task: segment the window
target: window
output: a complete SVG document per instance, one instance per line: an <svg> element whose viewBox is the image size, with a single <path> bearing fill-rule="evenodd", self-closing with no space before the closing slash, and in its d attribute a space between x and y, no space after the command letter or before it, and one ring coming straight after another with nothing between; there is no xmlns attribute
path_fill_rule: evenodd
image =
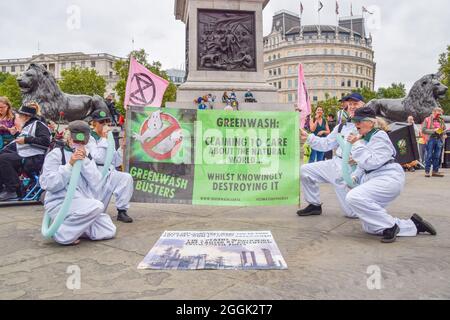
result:
<svg viewBox="0 0 450 320"><path fill-rule="evenodd" d="M290 92L288 95L288 102L293 102L293 96Z"/></svg>
<svg viewBox="0 0 450 320"><path fill-rule="evenodd" d="M328 78L325 78L324 83L324 87L328 87Z"/></svg>
<svg viewBox="0 0 450 320"><path fill-rule="evenodd" d="M272 70L269 70L269 76L272 76Z"/></svg>
<svg viewBox="0 0 450 320"><path fill-rule="evenodd" d="M20 66L20 71L24 71L25 70L25 66L23 65Z"/></svg>
<svg viewBox="0 0 450 320"><path fill-rule="evenodd" d="M317 96L313 96L313 101L316 102L318 101L318 97Z"/></svg>
<svg viewBox="0 0 450 320"><path fill-rule="evenodd" d="M273 55L273 60L276 60L276 55Z"/></svg>
<svg viewBox="0 0 450 320"><path fill-rule="evenodd" d="M350 81L352 80L348 80L347 85L349 87L351 87L352 82Z"/></svg>
<svg viewBox="0 0 450 320"><path fill-rule="evenodd" d="M278 89L281 89L282 87L282 83L280 82L278 82Z"/></svg>
<svg viewBox="0 0 450 320"><path fill-rule="evenodd" d="M111 70L109 73L109 78L113 78L113 73ZM176 82L176 81L175 80L175 82Z"/></svg>
<svg viewBox="0 0 450 320"><path fill-rule="evenodd" d="M298 78L296 78L295 81L295 88L298 88Z"/></svg>
<svg viewBox="0 0 450 320"><path fill-rule="evenodd" d="M272 56L269 56L269 59L267 60L271 61L272 60Z"/></svg>
<svg viewBox="0 0 450 320"><path fill-rule="evenodd" d="M62 70L66 69L66 63L65 62L61 64L61 68Z"/></svg>
<svg viewBox="0 0 450 320"><path fill-rule="evenodd" d="M328 72L328 64L323 65L325 66L325 72Z"/></svg>
<svg viewBox="0 0 450 320"><path fill-rule="evenodd" d="M81 68L85 68L86 67L86 63L87 62L83 61L81 63Z"/></svg>
<svg viewBox="0 0 450 320"><path fill-rule="evenodd" d="M328 50L326 49L324 49L324 54L327 55L328 54Z"/></svg>
<svg viewBox="0 0 450 320"><path fill-rule="evenodd" d="M277 74L276 69L273 70L273 75L276 76Z"/></svg>
<svg viewBox="0 0 450 320"><path fill-rule="evenodd" d="M110 68L112 69L113 67L113 62L108 63L110 64Z"/></svg>
<svg viewBox="0 0 450 320"><path fill-rule="evenodd" d="M359 80L356 80L356 86L358 89L359 85Z"/></svg>
<svg viewBox="0 0 450 320"><path fill-rule="evenodd" d="M94 68L96 67L96 62L95 61L91 61L91 67Z"/></svg>
<svg viewBox="0 0 450 320"><path fill-rule="evenodd" d="M278 59L282 58L281 57L280 53L278 53Z"/></svg>
<svg viewBox="0 0 450 320"><path fill-rule="evenodd" d="M11 66L11 72L14 72L12 73L16 72L16 66Z"/></svg>
<svg viewBox="0 0 450 320"><path fill-rule="evenodd" d="M278 68L278 75L279 75L283 74L281 72L281 68Z"/></svg>
<svg viewBox="0 0 450 320"><path fill-rule="evenodd" d="M341 87L345 87L345 80L342 80L341 85Z"/></svg>
<svg viewBox="0 0 450 320"><path fill-rule="evenodd" d="M292 88L292 81L290 78L288 81L288 87L289 89Z"/></svg>

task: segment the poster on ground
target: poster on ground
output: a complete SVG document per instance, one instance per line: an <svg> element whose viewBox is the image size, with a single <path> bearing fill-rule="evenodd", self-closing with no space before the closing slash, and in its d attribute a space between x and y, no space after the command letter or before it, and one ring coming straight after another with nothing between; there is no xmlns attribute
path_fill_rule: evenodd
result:
<svg viewBox="0 0 450 320"><path fill-rule="evenodd" d="M132 201L147 203L166 203L221 206L258 206L297 205L299 201L299 162L300 154L298 112L236 112L209 110L176 109L140 107L130 107L127 112L127 170L134 178L134 193Z"/></svg>
<svg viewBox="0 0 450 320"><path fill-rule="evenodd" d="M286 263L270 231L253 231L249 232L219 231L165 231L155 245L139 265L137 269L174 270L284 270L288 268Z"/></svg>

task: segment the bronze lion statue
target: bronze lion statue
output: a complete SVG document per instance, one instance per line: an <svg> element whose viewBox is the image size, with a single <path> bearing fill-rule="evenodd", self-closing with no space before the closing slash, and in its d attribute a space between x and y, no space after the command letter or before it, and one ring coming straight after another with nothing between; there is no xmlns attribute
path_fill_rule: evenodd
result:
<svg viewBox="0 0 450 320"><path fill-rule="evenodd" d="M61 91L53 75L47 71L45 67L37 64L31 64L29 67L17 80L23 96L23 103L34 101L38 102L42 109L42 114L46 119L55 121L59 120L61 112L64 112L64 120L70 122L76 120L86 120L96 110L102 109L109 114L108 108L102 97L96 95L92 97L85 95L72 95L64 93Z"/></svg>
<svg viewBox="0 0 450 320"><path fill-rule="evenodd" d="M372 100L366 105L371 107L376 112L378 116L382 117L392 122L406 122L408 117L412 115L417 123L421 123L431 114L433 109L440 106L439 101L437 100L444 98L447 92L448 88L440 82L441 74L437 73L424 76L414 84L407 97L402 99L378 99ZM444 117L446 122L450 122L450 117Z"/></svg>

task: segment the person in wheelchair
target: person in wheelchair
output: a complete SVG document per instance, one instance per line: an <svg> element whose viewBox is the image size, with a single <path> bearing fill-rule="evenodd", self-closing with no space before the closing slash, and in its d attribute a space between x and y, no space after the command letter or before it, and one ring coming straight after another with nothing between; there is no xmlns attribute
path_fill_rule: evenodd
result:
<svg viewBox="0 0 450 320"><path fill-rule="evenodd" d="M107 208L113 194L115 198L115 203L118 213L117 220L126 223L132 223L133 219L128 216L127 212L130 206L130 202L133 192L134 185L132 176L128 173L118 171L117 168L123 165L123 144L124 140L122 140L122 145L115 151L113 160L106 180L105 187L99 190L99 194L97 198L104 204L105 208ZM103 168L107 153L108 145L107 137L111 128L110 126L112 119L105 111L97 110L92 115L92 129L87 149L101 171Z"/></svg>
<svg viewBox="0 0 450 320"><path fill-rule="evenodd" d="M12 105L8 98L0 96L0 151L8 144L13 140L15 135L17 131L14 124L14 114L12 109Z"/></svg>
<svg viewBox="0 0 450 320"><path fill-rule="evenodd" d="M82 161L81 171L79 181L67 216L63 223L53 237L56 242L63 245L77 245L82 237L92 240L105 240L113 238L116 233L116 228L109 215L105 211L105 207L101 200L97 200L99 192L103 187L102 183L102 176L87 148L90 137L90 127L85 121L74 121L69 124L68 130L70 135L65 146L54 149L46 156L40 180L41 187L46 191L44 202L44 206L51 219L55 219L67 195L67 191L71 178L74 164L78 161Z"/></svg>
<svg viewBox="0 0 450 320"><path fill-rule="evenodd" d="M0 195L0 201L7 201L17 198L20 185L19 173L23 170L30 172L39 172L43 164L46 152L50 144L51 138L51 134L49 129L46 124L39 120L39 105L36 103L30 103L21 107L17 112L15 119L15 125L20 131L15 140L4 148L0 153L0 187L4 188Z"/></svg>

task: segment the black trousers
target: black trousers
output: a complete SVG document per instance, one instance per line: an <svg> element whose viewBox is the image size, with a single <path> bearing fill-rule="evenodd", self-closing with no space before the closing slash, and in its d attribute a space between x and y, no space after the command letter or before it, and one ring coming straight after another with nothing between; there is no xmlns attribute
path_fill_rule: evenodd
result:
<svg viewBox="0 0 450 320"><path fill-rule="evenodd" d="M5 186L4 190L12 192L16 192L18 189L20 184L19 175L19 171L22 165L22 158L15 152L4 152L0 154L0 186L4 185Z"/></svg>

